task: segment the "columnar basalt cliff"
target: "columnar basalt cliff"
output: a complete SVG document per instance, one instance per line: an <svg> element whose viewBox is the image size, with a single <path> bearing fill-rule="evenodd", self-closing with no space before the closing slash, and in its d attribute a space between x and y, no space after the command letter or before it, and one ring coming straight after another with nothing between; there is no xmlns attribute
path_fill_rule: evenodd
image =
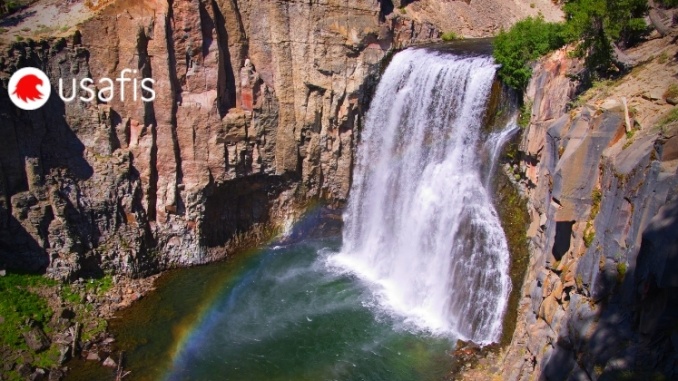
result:
<svg viewBox="0 0 678 381"><path fill-rule="evenodd" d="M118 1L106 6L78 26L74 35L65 38L12 44L0 63L5 85L9 75L18 68L32 65L46 70L56 92L59 78L63 78L69 96L71 79L117 77L122 69L137 70L136 78L153 77L157 98L152 104L135 101L129 92L124 100L116 97L108 104L64 103L55 95L43 109L29 113L13 108L4 90L0 104L2 120L0 208L0 266L45 271L55 278L67 279L82 273L104 271L135 276L171 266L203 263L221 257L232 247L264 241L285 219L294 219L306 201L317 199L340 205L348 194L356 129L382 59L394 47L439 37L440 32L432 25L385 20L378 3L371 1L333 1L323 2L178 1L156 2Z"/></svg>
<svg viewBox="0 0 678 381"><path fill-rule="evenodd" d="M506 350L499 370L507 380L579 380L618 379L623 375L637 379L653 379L662 375L671 379L678 376L675 336L676 250L678 175L678 124L667 116L676 102L667 90L676 84L676 45L667 37L655 39L625 53L635 65L634 71L618 80L600 83L577 98L578 76L583 73L582 65L563 49L538 63L526 95L533 116L521 143L523 158L519 167L506 168L521 179L518 184L528 198L532 224L529 228L531 258L523 288L517 327L511 344Z"/></svg>
<svg viewBox="0 0 678 381"><path fill-rule="evenodd" d="M65 81L65 95L70 96L72 79L118 77L123 69L136 70L135 78L152 77L157 98L150 104L133 99L130 87L124 100L118 94L108 103L63 102L56 95L38 112L22 112L12 106L5 90L0 96L0 115L3 138L0 142L0 267L45 271L52 277L62 279L103 272L139 276L170 267L203 263L220 258L236 247L262 242L298 216L311 199L337 206L343 205L349 189L353 155L360 121L385 58L392 50L441 37L441 28L426 20L430 2L393 2L389 0L268 1L262 2L244 0L102 1L40 2L6 20L5 37L24 41L5 43L0 69L5 89L10 74L22 66L36 66L46 71L56 94L60 77ZM458 34L485 36L535 11L525 1L511 5L487 27L472 33L455 24ZM456 12L477 14L485 4L463 4ZM539 9L558 9L547 1L539 1Z"/></svg>

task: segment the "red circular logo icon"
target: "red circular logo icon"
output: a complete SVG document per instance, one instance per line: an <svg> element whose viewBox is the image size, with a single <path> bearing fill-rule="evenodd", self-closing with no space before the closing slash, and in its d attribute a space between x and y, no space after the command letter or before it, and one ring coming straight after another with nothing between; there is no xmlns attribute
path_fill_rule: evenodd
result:
<svg viewBox="0 0 678 381"><path fill-rule="evenodd" d="M27 67L21 69L14 73L10 79L8 89L10 98L16 106L24 110L35 110L43 106L47 101L51 94L51 86L48 78L44 72L39 69L31 67Z"/></svg>

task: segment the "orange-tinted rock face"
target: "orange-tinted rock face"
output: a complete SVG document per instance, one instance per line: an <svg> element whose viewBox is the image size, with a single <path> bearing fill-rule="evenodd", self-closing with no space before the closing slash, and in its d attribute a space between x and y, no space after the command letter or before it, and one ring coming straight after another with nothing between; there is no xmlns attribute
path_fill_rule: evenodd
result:
<svg viewBox="0 0 678 381"><path fill-rule="evenodd" d="M43 67L56 87L59 79L118 78L122 69L135 70L126 76L133 79L153 78L156 97L150 104L134 99L129 81L124 100L118 94L108 103L63 102L56 96L42 109L31 114L13 109L4 90L0 99L3 140L0 193L1 249L0 266L45 269L59 279L102 268L128 274L142 274L169 266L202 263L223 256L230 248L263 240L275 226L298 215L299 205L317 198L337 206L347 200L356 132L384 57L391 48L440 35L433 26L390 19L380 22L379 4L371 0L329 1L319 4L291 1L180 0L143 2L115 0L78 26L78 34L65 40L13 45L0 63L0 71L8 75L21 66Z"/></svg>

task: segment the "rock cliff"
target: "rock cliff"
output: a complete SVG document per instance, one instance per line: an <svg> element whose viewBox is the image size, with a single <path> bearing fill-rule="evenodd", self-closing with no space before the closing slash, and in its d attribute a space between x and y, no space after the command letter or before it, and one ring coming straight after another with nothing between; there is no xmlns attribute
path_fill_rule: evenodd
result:
<svg viewBox="0 0 678 381"><path fill-rule="evenodd" d="M675 304L678 249L676 243L678 173L678 124L671 89L678 88L676 55L677 49L670 36L652 40L626 52L636 66L630 73L617 80L597 83L585 93L577 94L582 66L563 49L538 63L526 95L531 111L531 123L524 132L521 147L523 157L519 167L507 168L520 178L519 185L528 198L532 224L529 229L531 257L521 296L517 329L497 371L507 380L578 380L653 379L662 375L670 379L678 376L675 328L676 315Z"/></svg>
<svg viewBox="0 0 678 381"><path fill-rule="evenodd" d="M134 78L154 78L155 102L141 103L129 96L102 103L64 102L54 95L40 111L22 112L11 105L6 90L0 92L1 133L0 154L0 267L47 272L52 278L65 279L105 272L133 276L145 275L168 267L198 264L221 258L238 247L260 243L294 222L312 201L339 207L346 200L351 178L352 159L361 120L385 59L394 49L439 38L443 29L474 36L486 36L537 10L525 1L508 4L492 0L479 3L445 2L437 12L435 2L357 0L293 1L205 0L139 1L123 0L70 1L46 0L0 20L3 30L0 75L5 90L10 73L24 66L40 67L49 75L55 95L60 77L69 96L71 80L117 78L123 69L135 70ZM558 18L556 6L545 0L537 2L539 10ZM489 5L498 15L483 22L463 15L480 15ZM447 24L441 12L465 22Z"/></svg>
<svg viewBox="0 0 678 381"><path fill-rule="evenodd" d="M0 96L0 116L2 120L0 206L0 266L45 271L60 280L102 271L137 276L172 266L198 264L221 257L236 247L264 241L286 221L294 220L309 200L323 200L330 204L340 204L347 198L357 128L383 58L395 47L439 37L440 31L430 25L384 18L378 3L363 0L311 2L291 1L114 1L89 9L92 15L60 38L11 43L0 62L4 88L11 73L22 66L36 66L48 73L56 93L59 77L70 85L71 79L117 77L123 68L137 70L136 78L152 77L157 98L152 104L117 97L107 103L64 102L54 95L42 110L22 113L11 105L5 89Z"/></svg>

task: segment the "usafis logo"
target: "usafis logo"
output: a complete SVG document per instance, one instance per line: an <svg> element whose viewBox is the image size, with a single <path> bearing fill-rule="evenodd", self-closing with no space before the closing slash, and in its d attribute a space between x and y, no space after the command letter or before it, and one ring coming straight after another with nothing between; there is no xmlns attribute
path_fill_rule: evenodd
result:
<svg viewBox="0 0 678 381"><path fill-rule="evenodd" d="M27 67L21 69L14 73L10 79L8 89L10 98L16 106L24 110L35 110L43 106L47 101L51 94L51 88L49 80L45 73L36 68L31 67Z"/></svg>
<svg viewBox="0 0 678 381"><path fill-rule="evenodd" d="M153 88L154 80L150 78L139 79L127 76L137 76L137 70L123 69L118 77L114 79L108 78L100 78L96 85L94 80L90 78L82 78L79 82L75 79L67 80L60 78L58 82L58 95L65 104L78 100L84 102L93 102L97 101L102 103L109 102L116 98L123 102L127 99L134 101L152 102L156 99L156 94ZM26 67L15 72L10 79L8 89L10 98L15 105L24 110L35 110L43 106L49 98L52 91L49 79L44 72L36 68Z"/></svg>

